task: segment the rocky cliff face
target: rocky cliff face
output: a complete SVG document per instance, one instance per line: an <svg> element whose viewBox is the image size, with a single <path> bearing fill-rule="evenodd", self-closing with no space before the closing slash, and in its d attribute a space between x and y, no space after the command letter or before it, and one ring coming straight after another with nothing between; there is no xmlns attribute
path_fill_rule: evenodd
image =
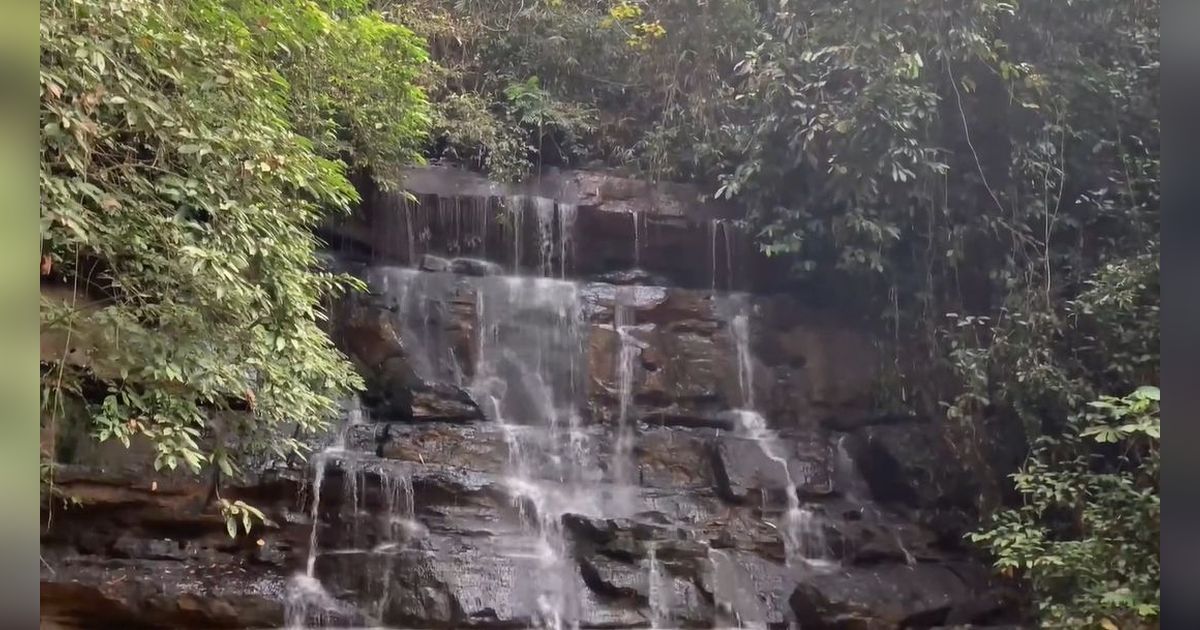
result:
<svg viewBox="0 0 1200 630"><path fill-rule="evenodd" d="M58 474L58 488L82 503L55 512L43 542L43 619L57 627L183 628L379 625L404 628L731 627L885 628L1002 623L1016 618L1016 604L960 542L978 488L959 468L936 423L872 415L875 358L869 338L844 318L771 290L770 263L756 258L729 221L732 209L699 203L685 187L655 186L587 173L557 174L515 189L498 187L464 172L430 169L409 174L418 201L377 194L356 223L329 227L344 248L336 263L367 281L370 289L335 306L331 333L369 383L343 425L324 438L310 462L271 462L222 495L259 505L279 525L233 541L207 503L210 488L189 479L152 475L132 454L85 448Z"/></svg>

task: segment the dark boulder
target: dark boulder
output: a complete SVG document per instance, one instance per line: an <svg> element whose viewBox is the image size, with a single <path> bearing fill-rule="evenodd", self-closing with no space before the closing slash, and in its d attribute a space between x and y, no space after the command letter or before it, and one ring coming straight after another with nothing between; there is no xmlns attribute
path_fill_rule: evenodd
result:
<svg viewBox="0 0 1200 630"><path fill-rule="evenodd" d="M959 463L959 459L937 424L930 420L864 426L849 435L845 443L847 450L856 463L874 499L883 504L922 509L972 509L979 494L979 485Z"/></svg>
<svg viewBox="0 0 1200 630"><path fill-rule="evenodd" d="M948 565L917 564L912 566L890 564L866 568L849 568L804 577L788 600L797 621L806 629L927 627L945 624L951 612L971 605L988 590L982 575L972 571L960 572Z"/></svg>

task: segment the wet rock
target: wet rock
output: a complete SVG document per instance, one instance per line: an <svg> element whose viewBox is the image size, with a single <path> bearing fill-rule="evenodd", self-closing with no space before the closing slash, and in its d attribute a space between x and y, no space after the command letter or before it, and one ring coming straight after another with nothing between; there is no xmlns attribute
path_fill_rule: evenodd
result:
<svg viewBox="0 0 1200 630"><path fill-rule="evenodd" d="M335 312L332 336L339 347L351 358L368 385L362 399L374 419L410 422L437 421L464 422L481 418L480 410L459 384L462 375L454 373L455 357L467 353L471 343L468 320L469 310L464 311L456 301L437 302L414 313L387 302L382 296L353 294L341 302ZM422 335L433 336L433 344L445 350L431 354ZM420 326L414 330L414 321Z"/></svg>
<svg viewBox="0 0 1200 630"><path fill-rule="evenodd" d="M589 589L603 598L625 600L634 605L645 605L647 601L646 597L645 576L641 568L635 563L615 560L601 555L580 559L580 570L582 578Z"/></svg>
<svg viewBox="0 0 1200 630"><path fill-rule="evenodd" d="M872 519L868 521L850 520L837 521L829 533L836 556L846 563L858 566L871 566L888 563L909 564L924 561L938 561L946 559L932 549L933 538L913 524L888 520L880 521Z"/></svg>
<svg viewBox="0 0 1200 630"><path fill-rule="evenodd" d="M639 493L639 508L636 517L643 522L662 527L676 527L686 531L713 518L726 508L711 488L691 488L678 490L670 489L643 488Z"/></svg>
<svg viewBox="0 0 1200 630"><path fill-rule="evenodd" d="M935 423L926 421L878 425L864 427L851 434L846 442L847 449L856 462L873 498L881 503L915 508L958 509L972 509L979 494L979 487L958 463L958 459L947 443L944 436Z"/></svg>
<svg viewBox="0 0 1200 630"><path fill-rule="evenodd" d="M514 628L529 627L540 613L539 596L563 597L562 609L568 618L578 620L583 627L609 626L629 627L643 620L636 610L636 603L592 593L575 565L543 566L537 554L512 554L512 550L536 550L537 540L516 529L496 534L473 535L435 533L414 547L387 554L334 554L321 558L317 575L328 575L331 593L353 593L380 623L403 627L459 627ZM532 572L542 577L536 581L521 578Z"/></svg>
<svg viewBox="0 0 1200 630"><path fill-rule="evenodd" d="M171 561L138 560L97 562L87 558L52 558L47 561L51 568L43 570L41 589L42 618L61 628L182 628L205 629L263 627L279 627L283 622L283 580L280 576L249 571L249 567L226 564L210 567Z"/></svg>
<svg viewBox="0 0 1200 630"><path fill-rule="evenodd" d="M469 258L454 258L450 263L449 269L454 273L466 276L472 276L476 277L502 275L503 270L498 264L485 260Z"/></svg>
<svg viewBox="0 0 1200 630"><path fill-rule="evenodd" d="M745 624L785 624L789 619L786 602L798 579L797 572L779 563L765 559L753 553L739 550L715 549L709 555L708 570L701 576L701 587L709 594L716 609L717 627L732 627L739 622Z"/></svg>
<svg viewBox="0 0 1200 630"><path fill-rule="evenodd" d="M728 430L733 430L735 423L731 416L726 412L700 408L687 408L677 405L673 405L665 408L650 409L642 411L639 421L652 425L696 429L702 429L706 428Z"/></svg>
<svg viewBox="0 0 1200 630"><path fill-rule="evenodd" d="M360 430L364 433L371 433L370 437L359 441L375 443L375 450L382 457L427 466L443 466L454 467L499 475L506 469L510 455L504 434L500 428L492 424L452 425L437 423L410 426L393 424L376 429L368 427Z"/></svg>
<svg viewBox="0 0 1200 630"><path fill-rule="evenodd" d="M794 485L799 496L823 496L832 492L829 446L819 441L812 442L782 438L778 439L754 439L724 435L712 441L712 451L718 491L728 500L738 502L757 501L765 504L786 505L789 482ZM775 457L769 457L764 451L765 446Z"/></svg>
<svg viewBox="0 0 1200 630"><path fill-rule="evenodd" d="M594 552L627 563L632 563L637 559L645 556L647 551L644 541L654 538L656 533L667 529L629 519L598 518L575 514L565 514L563 518L563 525L572 535L584 553Z"/></svg>
<svg viewBox="0 0 1200 630"><path fill-rule="evenodd" d="M853 431L860 428L870 426L912 423L921 421L920 417L912 414L904 413L874 413L848 416L832 416L825 418L823 424L831 429L839 431Z"/></svg>
<svg viewBox="0 0 1200 630"><path fill-rule="evenodd" d="M423 383L411 389L410 415L408 420L420 422L469 422L482 419L482 412L467 392L460 388L448 385Z"/></svg>
<svg viewBox="0 0 1200 630"><path fill-rule="evenodd" d="M770 523L765 516L745 507L726 508L721 514L698 525L693 531L713 549L747 551L763 559L781 563L786 561L786 553L783 539L780 533L780 524L783 514L779 512Z"/></svg>
<svg viewBox="0 0 1200 630"><path fill-rule="evenodd" d="M155 560L181 560L187 557L186 553L182 551L182 545L178 542L170 539L146 538L141 538L126 534L119 537L113 544L111 549L115 557L132 558L139 558Z"/></svg>
<svg viewBox="0 0 1200 630"><path fill-rule="evenodd" d="M970 603L987 588L983 583L971 578L965 578L948 566L918 564L914 566L888 565L866 568L850 568L804 577L788 600L797 621L805 628L879 627L885 628L939 625L944 622L953 609Z"/></svg>
<svg viewBox="0 0 1200 630"><path fill-rule="evenodd" d="M655 429L641 432L635 449L640 485L658 488L691 488L711 486L713 482L713 474L706 439L691 432L668 429Z"/></svg>
<svg viewBox="0 0 1200 630"><path fill-rule="evenodd" d="M669 284L670 280L663 276L654 274L641 269L628 269L600 274L592 278L596 281L616 285L642 285L661 286Z"/></svg>
<svg viewBox="0 0 1200 630"><path fill-rule="evenodd" d="M451 269L451 261L447 259L436 256L426 254L422 256L419 268L424 271L437 272L447 271Z"/></svg>
<svg viewBox="0 0 1200 630"><path fill-rule="evenodd" d="M636 562L615 560L602 556L594 556L580 561L581 573L585 583L598 599L625 604L636 608L647 621L653 619L659 626L674 627L703 625L711 619L712 609L697 583L699 571L695 564L667 546L659 551L658 558L653 564L648 557Z"/></svg>

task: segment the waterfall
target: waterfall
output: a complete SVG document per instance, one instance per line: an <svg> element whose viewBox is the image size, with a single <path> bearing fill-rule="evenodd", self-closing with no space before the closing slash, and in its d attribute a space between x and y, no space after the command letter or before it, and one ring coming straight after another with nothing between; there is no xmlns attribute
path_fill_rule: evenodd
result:
<svg viewBox="0 0 1200 630"><path fill-rule="evenodd" d="M687 566L639 527L647 522L639 497L652 495L654 519L715 519L661 488L641 491L634 452L639 434L639 404L659 404L653 396L637 397L639 374L659 368L640 359L660 319L639 323L640 313L671 314L674 304L660 311L645 306L665 303L671 294L663 287L601 285L587 288L565 279L575 261L576 206L545 197L513 194L488 203L408 204L404 215L411 261L432 243L457 255L487 251L488 209L502 208L492 253L511 275L477 265L459 275L458 259L425 269L369 266L366 278L383 307L369 313L384 322L373 329L393 341L405 365L401 390L455 384L477 407L503 445L481 470L464 467L479 478L490 512L477 531L489 542L448 548L439 503L422 507L418 522L412 472L368 451L346 453L347 430L362 419L349 421L332 444L313 459L310 551L305 571L289 589L289 623L342 618L336 602L318 579L327 568L363 556L364 568L349 585L327 581L330 592L359 601L356 620L378 621L397 616L415 595L404 589L405 561L443 563L421 554L453 554L466 548L501 562L505 602L491 611L504 623L560 630L580 627L600 591L590 591L575 557L579 543L563 525L567 514L605 523L647 550L642 563L622 560L626 588L646 577L648 619L653 628L669 627L673 605L695 600L688 579L663 573ZM797 463L758 407L767 388L755 385L762 368L753 354L752 303L740 294L729 301L734 312L717 314L726 324L727 337L699 327L698 343L720 340L736 373L738 391L729 410L737 424L733 439L754 441L768 465L781 467L786 481L786 512L778 522L789 566L822 556L820 516L801 505L798 489L805 462ZM740 551L709 550L716 599L741 627L763 627L769 614L755 592ZM610 325L615 341L611 396L617 400L603 433L589 423L588 354L597 333ZM711 288L734 286L734 234L726 220L709 222ZM645 218L632 212L634 268L642 265ZM428 578L435 583L459 586L474 579L458 566L451 573ZM703 393L708 406L719 400L720 389ZM329 543L334 518L340 528L336 546ZM603 305L612 304L612 322L602 322ZM438 480L417 478L421 487L437 487ZM449 606L492 608L464 600ZM434 413L431 432L447 422ZM340 489L339 510L329 508ZM708 312L699 311L697 319L707 325ZM694 511L684 518L670 512ZM685 479L690 471L671 472Z"/></svg>
<svg viewBox="0 0 1200 630"><path fill-rule="evenodd" d="M489 277L471 283L477 292L476 324L480 340L470 388L476 399L489 401L484 412L502 427L510 446L509 493L535 543L531 552L514 552L516 560L533 562L530 573L541 576L533 585L536 621L541 627L558 629L571 626L578 615L578 594L573 591L575 566L567 548L561 521L563 513L598 514L603 509L589 491L586 468L579 458L580 443L585 440L581 425L584 322L577 284L543 278Z"/></svg>

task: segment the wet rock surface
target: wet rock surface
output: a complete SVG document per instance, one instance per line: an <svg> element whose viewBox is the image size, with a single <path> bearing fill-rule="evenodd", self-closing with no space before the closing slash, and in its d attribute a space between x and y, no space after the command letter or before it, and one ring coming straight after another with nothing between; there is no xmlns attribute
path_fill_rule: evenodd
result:
<svg viewBox="0 0 1200 630"><path fill-rule="evenodd" d="M991 588L984 568L953 549L940 547L936 534L866 498L846 498L844 488L804 495L802 503L818 517L826 561L811 565L790 562L782 537L785 479L742 462L754 482L742 500L730 500L715 453L742 453L736 461L762 462L738 446L749 440L726 431L642 426L635 457L640 489L627 516L613 518L566 511L559 521L573 560L556 576L576 596L563 606L583 627L647 627L657 608L657 622L687 627L799 622L804 628L923 627L1010 618L1017 606ZM540 623L536 589L528 589L530 575L542 575L537 540L523 525L538 509L512 500L509 488L510 441L495 423L373 423L350 427L345 456L331 456L324 476L318 545L327 551L317 556L316 571L327 594L345 607L343 615L403 627L531 627ZM139 477L115 476L97 485L98 472L81 469L64 478L64 489L86 498L84 506L58 514L43 573L43 601L48 617L67 627L197 628L282 627L291 583L306 561L310 503L297 483L263 480L256 499L281 526L256 532L250 540L230 541L218 517L202 509L205 488L163 483L150 492ZM597 428L591 448L597 472L585 484L591 493L610 491L613 471L600 465L609 448ZM411 484L413 526L396 536L396 481ZM530 431L521 445L528 448L544 437ZM327 624L339 617L326 609L317 620ZM549 464L537 474L552 478L555 468Z"/></svg>
<svg viewBox="0 0 1200 630"><path fill-rule="evenodd" d="M731 210L697 203L685 188L651 185L606 175L567 173L512 189L434 168L409 179L419 202L407 208L378 196L368 224L342 233L403 267L338 260L339 267L365 279L370 289L334 305L330 333L368 384L345 426L313 438L310 461L263 461L238 481L155 472L144 449L78 448L55 480L67 503L55 502L43 543L42 616L49 628L220 628L372 626L412 628L706 628L715 627L892 628L1010 624L1021 607L961 544L976 489L935 423L904 416L879 416L870 408L876 361L869 338L838 315L808 307L792 295L729 293L751 269L734 269L729 259L744 257L730 224ZM274 524L231 539L215 502L217 495L260 507Z"/></svg>
<svg viewBox="0 0 1200 630"><path fill-rule="evenodd" d="M410 168L401 174L408 194L365 189L363 205L355 216L321 227L322 239L338 248L347 257L478 275L455 260L486 260L508 271L626 284L666 284L696 288L760 290L782 286L788 277L785 264L762 255L735 222L744 212L729 203L702 200L702 189L683 184L639 181L611 173L580 171L548 171L522 183L504 184L489 181L472 172L444 166Z"/></svg>

